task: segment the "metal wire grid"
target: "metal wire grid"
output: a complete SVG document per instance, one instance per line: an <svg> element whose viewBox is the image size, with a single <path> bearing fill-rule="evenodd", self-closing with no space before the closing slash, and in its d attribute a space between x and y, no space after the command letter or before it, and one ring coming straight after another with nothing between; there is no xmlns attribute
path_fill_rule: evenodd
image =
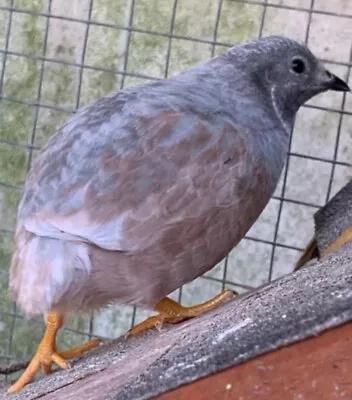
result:
<svg viewBox="0 0 352 400"><path fill-rule="evenodd" d="M124 88L126 77L154 80L162 78L129 71L129 58L131 51L131 34L136 32L168 39L163 79L169 76L170 59L173 39L179 39L211 45L211 55L215 56L216 46L229 47L232 43L225 43L217 40L219 23L223 10L224 2L228 1L261 6L262 10L259 32L259 36L263 35L263 30L268 8L302 11L308 13L308 20L305 33L306 44L309 37L312 17L313 13L329 16L350 18L352 23L352 15L319 10L314 9L315 0L308 0L309 7L295 7L278 2L274 4L267 1L233 0L222 0L218 2L214 28L211 40L197 37L183 36L174 32L175 22L179 1L173 0L169 33L138 28L134 26L134 11L137 0L129 0L128 26L92 20L93 0L90 1L86 20L67 16L55 15L52 11L52 0L47 0L47 12L41 12L15 7L15 0L9 0L7 5L0 5L0 10L9 12L5 38L4 48L0 50L2 57L2 66L0 78L0 100L27 105L34 107L34 115L29 142L25 144L0 137L0 142L12 146L25 149L28 157L27 172L30 167L34 151L39 150L35 143L40 108L72 113L80 107L83 75L84 70L89 70L113 73L121 76L120 88ZM274 260L277 248L296 250L303 250L299 247L278 242L278 237L280 221L284 203L291 203L318 209L320 205L309 202L301 201L285 197L289 167L292 157L327 163L331 164L330 180L326 193L326 201L330 198L336 165L349 166L349 164L337 160L343 115L352 115L352 112L345 110L346 97L344 93L341 108L337 109L312 105L305 105L305 107L337 113L339 117L333 156L332 158L310 156L291 151L292 136L291 135L289 157L283 173L282 186L279 195L272 197L279 202L277 218L275 223L273 240L265 240L247 235L246 239L271 245L270 266L267 280L272 280ZM127 35L126 46L123 59L122 68L118 70L91 66L85 63L89 31L92 26L98 26L125 31ZM46 103L42 101L42 87L45 67L46 63L54 63L69 67L79 67L79 74L75 105L74 109ZM3 92L6 65L8 56L17 56L40 61L39 84L35 101L29 101L13 96L6 96ZM50 21L55 19L86 24L83 41L83 48L79 62L74 62L48 57L47 48ZM9 48L13 17L16 13L46 18L42 54L36 54L13 51ZM11 356L16 319L22 318L14 304L12 312L0 311L2 315L12 316L12 324L8 342L8 349L0 349L0 357L11 360L15 357ZM227 279L228 258L225 259L222 279L212 276L204 276L204 279L220 282L223 288L228 284L233 284L244 289L250 289L251 287ZM349 62L321 60L348 68L348 79L351 73L352 47ZM66 328L67 330L83 334L93 335L93 317L91 315L88 332L81 332L74 329ZM0 186L19 190L21 186L12 182L0 182ZM1 228L0 235L13 234L12 229ZM135 324L136 312L135 307L131 319L131 324ZM180 302L182 299L182 287L178 296Z"/></svg>

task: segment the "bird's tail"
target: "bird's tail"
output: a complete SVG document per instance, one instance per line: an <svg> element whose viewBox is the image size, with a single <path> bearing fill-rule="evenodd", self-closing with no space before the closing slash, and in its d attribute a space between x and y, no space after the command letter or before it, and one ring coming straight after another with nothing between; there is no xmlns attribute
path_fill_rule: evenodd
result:
<svg viewBox="0 0 352 400"><path fill-rule="evenodd" d="M10 278L9 289L10 295L23 309L27 314L32 315L41 314L50 310L57 304L73 282L75 270L82 270L86 273L89 273L91 266L88 246L82 243L72 242L51 238L38 236L25 230L23 226L17 229L16 234L16 249L13 255L10 270Z"/></svg>

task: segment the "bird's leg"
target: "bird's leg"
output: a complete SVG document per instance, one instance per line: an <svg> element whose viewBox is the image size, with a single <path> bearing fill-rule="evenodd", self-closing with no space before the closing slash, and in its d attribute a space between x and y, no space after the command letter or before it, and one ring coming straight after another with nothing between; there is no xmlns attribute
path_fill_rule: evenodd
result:
<svg viewBox="0 0 352 400"><path fill-rule="evenodd" d="M14 393L21 389L30 382L41 366L44 373L47 374L51 372L53 363L55 363L61 368L66 369L70 367L66 359L77 357L83 353L97 346L99 342L98 340L94 339L84 344L63 352L57 352L56 345L56 336L58 331L62 326L64 322L64 318L62 314L55 312L50 312L47 317L46 324L46 331L39 345L36 353L28 366L19 379L9 388L8 393Z"/></svg>
<svg viewBox="0 0 352 400"><path fill-rule="evenodd" d="M166 297L161 300L156 304L155 309L159 314L151 317L133 327L127 332L127 336L135 335L145 330L155 327L160 326L165 322L174 324L190 318L192 318L216 308L220 304L233 297L236 293L230 290L225 290L220 294L201 304L189 307L185 307L170 298Z"/></svg>

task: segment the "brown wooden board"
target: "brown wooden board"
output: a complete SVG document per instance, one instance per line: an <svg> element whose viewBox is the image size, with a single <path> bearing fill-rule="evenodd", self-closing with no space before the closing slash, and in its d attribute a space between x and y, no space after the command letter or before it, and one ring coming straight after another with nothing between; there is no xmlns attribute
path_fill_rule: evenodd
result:
<svg viewBox="0 0 352 400"><path fill-rule="evenodd" d="M244 363L230 368L174 390L158 397L157 400L257 400L352 400L352 323L348 324L331 330L317 336L255 358Z"/></svg>

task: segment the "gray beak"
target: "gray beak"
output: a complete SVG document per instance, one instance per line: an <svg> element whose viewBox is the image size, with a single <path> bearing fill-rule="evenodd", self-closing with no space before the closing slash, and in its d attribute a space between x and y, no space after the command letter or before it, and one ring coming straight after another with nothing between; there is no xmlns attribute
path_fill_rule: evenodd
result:
<svg viewBox="0 0 352 400"><path fill-rule="evenodd" d="M324 82L327 90L339 91L348 92L352 90L349 87L346 82L345 82L341 79L328 71L326 71L326 74L328 78L329 79Z"/></svg>

